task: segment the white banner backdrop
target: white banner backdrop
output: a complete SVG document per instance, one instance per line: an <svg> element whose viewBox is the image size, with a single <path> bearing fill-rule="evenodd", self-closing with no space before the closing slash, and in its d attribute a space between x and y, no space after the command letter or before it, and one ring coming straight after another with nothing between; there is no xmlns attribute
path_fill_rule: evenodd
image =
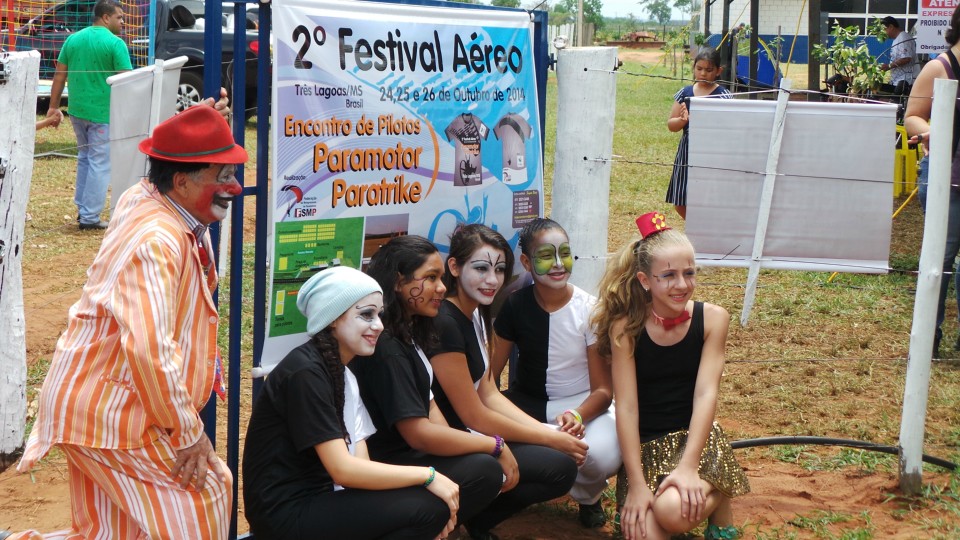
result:
<svg viewBox="0 0 960 540"><path fill-rule="evenodd" d="M305 318L295 306L299 288L308 278L329 265L340 264L362 269L379 246L400 234L418 234L431 240L445 256L449 237L458 223L484 223L502 234L515 249L520 227L543 212L541 140L531 22L526 12L435 7L335 0L278 0L274 2L273 165L269 312L262 364L265 370L279 362L289 350L305 341Z"/></svg>
<svg viewBox="0 0 960 540"><path fill-rule="evenodd" d="M888 267L891 224L896 109L895 105L789 102L761 267L776 269L884 273ZM690 122L690 150L686 232L695 247L698 265L748 267L751 259L776 101L692 99Z"/></svg>

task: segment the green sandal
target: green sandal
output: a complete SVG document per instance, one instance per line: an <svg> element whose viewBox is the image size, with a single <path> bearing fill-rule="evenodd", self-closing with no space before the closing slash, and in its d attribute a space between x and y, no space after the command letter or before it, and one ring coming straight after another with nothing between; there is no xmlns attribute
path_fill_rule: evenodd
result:
<svg viewBox="0 0 960 540"><path fill-rule="evenodd" d="M720 527L716 525L710 524L706 529L704 533L704 540L734 540L740 538L740 531L733 525L724 527Z"/></svg>

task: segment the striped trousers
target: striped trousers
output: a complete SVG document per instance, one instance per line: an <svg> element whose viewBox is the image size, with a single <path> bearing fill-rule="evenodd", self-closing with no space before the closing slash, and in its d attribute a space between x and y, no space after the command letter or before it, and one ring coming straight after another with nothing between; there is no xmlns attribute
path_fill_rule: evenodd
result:
<svg viewBox="0 0 960 540"><path fill-rule="evenodd" d="M225 482L208 473L205 488L199 491L192 487L181 489L170 473L176 461L176 453L166 439L160 439L146 447L126 450L94 449L70 445L59 445L68 461L72 516L72 529L45 534L29 531L14 534L8 540L77 540L176 539L217 540L227 538L232 500L232 477L224 463L223 468L228 476Z"/></svg>

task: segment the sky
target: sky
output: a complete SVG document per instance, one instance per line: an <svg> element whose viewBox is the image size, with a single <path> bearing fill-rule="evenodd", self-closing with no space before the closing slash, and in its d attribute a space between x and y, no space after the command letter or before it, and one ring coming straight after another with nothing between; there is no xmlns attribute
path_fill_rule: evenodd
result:
<svg viewBox="0 0 960 540"><path fill-rule="evenodd" d="M633 13L638 20L649 20L649 15L642 5L635 0L602 0L603 7L602 14L607 17L624 17L629 13ZM675 20L686 19L687 15L682 13L674 8L672 18Z"/></svg>

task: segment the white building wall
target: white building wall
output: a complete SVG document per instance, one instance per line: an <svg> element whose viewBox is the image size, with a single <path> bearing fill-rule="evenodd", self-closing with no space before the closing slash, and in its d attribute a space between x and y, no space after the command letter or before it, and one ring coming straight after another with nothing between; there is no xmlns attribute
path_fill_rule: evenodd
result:
<svg viewBox="0 0 960 540"><path fill-rule="evenodd" d="M801 0L760 0L759 34L766 35L775 35L779 25L781 34L786 36L799 35L808 35L808 5ZM734 0L730 5L730 29L742 23L750 25L750 0ZM719 0L704 9L710 9L710 30L712 34L718 34L722 32L723 0ZM703 32L703 16L701 18L699 31ZM797 27L799 17L799 30Z"/></svg>

